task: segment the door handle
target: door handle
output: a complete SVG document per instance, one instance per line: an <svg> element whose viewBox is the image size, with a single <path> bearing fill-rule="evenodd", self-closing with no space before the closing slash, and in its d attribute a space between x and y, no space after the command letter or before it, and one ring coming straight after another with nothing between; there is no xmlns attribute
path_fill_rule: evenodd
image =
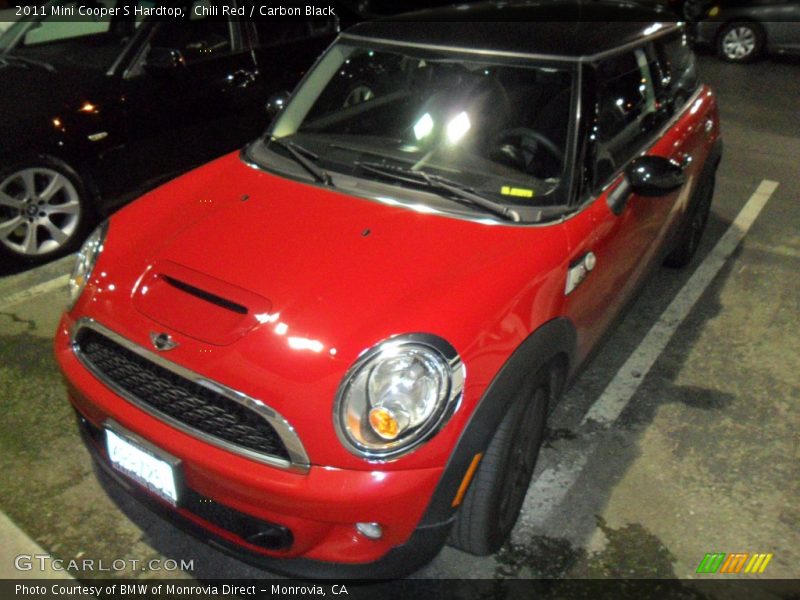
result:
<svg viewBox="0 0 800 600"><path fill-rule="evenodd" d="M615 216L619 216L623 211L631 195L632 191L631 186L627 178L623 177L619 184L607 195L607 203L609 208Z"/></svg>

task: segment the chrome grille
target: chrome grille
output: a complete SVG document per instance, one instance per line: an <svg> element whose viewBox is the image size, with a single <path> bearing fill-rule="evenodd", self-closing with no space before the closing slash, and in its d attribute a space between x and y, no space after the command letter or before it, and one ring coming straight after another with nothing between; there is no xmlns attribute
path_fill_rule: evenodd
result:
<svg viewBox="0 0 800 600"><path fill-rule="evenodd" d="M260 412L249 406L234 394L225 393L228 389L198 377L187 377L191 374L176 365L171 369L147 357L150 353L134 346L96 324L79 328L73 339L73 346L77 356L98 378L121 395L156 416L206 441L241 454L285 467L294 466L304 470L309 465L302 447L289 425L273 411L254 400L247 398ZM276 424L284 428L283 435L275 428ZM272 414L272 419L264 417Z"/></svg>

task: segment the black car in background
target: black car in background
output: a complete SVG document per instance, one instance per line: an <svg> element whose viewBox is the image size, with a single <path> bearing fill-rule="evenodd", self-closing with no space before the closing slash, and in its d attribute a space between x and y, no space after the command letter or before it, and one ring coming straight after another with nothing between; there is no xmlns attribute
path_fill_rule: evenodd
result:
<svg viewBox="0 0 800 600"><path fill-rule="evenodd" d="M259 135L269 123L264 104L274 91L291 89L339 31L338 18L241 20L221 15L199 14L195 7L235 5L236 0L185 0L186 18L162 20L134 16L133 6L154 7L154 0L105 0L89 4L101 7L130 7L129 14L103 18L74 16L67 20L51 17L28 17L10 27L0 38L0 260L41 262L75 249L98 217L172 176L236 148ZM79 2L61 1L50 3L73 8Z"/></svg>
<svg viewBox="0 0 800 600"><path fill-rule="evenodd" d="M721 59L731 62L750 62L767 53L785 53L800 54L800 1L792 0L723 0L715 2L708 0L696 1L696 22L694 26L694 37L697 44L713 49Z"/></svg>

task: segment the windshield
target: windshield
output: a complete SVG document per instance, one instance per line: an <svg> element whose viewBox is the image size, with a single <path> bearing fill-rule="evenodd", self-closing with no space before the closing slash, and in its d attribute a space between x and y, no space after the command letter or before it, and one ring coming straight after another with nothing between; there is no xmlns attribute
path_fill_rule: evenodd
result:
<svg viewBox="0 0 800 600"><path fill-rule="evenodd" d="M131 2L127 0L51 1L44 9L39 7L39 15L42 11L46 16L29 18L16 22L0 36L0 55L49 64L60 64L105 70L111 65L142 21L142 17L135 16L134 6L156 6L156 1Z"/></svg>
<svg viewBox="0 0 800 600"><path fill-rule="evenodd" d="M332 174L343 173L363 179L379 178L388 173L377 166L401 170L407 183L415 183L412 171L435 175L492 201L510 205L539 206L563 203L563 184L571 98L572 72L560 69L446 52L337 43L323 58L302 84L251 157L275 169L287 164L276 154L287 154L270 137L303 149L316 165Z"/></svg>

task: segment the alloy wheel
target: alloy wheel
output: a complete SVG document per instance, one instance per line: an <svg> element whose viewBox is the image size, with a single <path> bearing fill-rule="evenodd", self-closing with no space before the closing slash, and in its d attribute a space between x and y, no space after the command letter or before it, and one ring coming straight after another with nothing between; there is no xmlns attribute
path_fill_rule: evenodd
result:
<svg viewBox="0 0 800 600"><path fill-rule="evenodd" d="M756 47L756 34L751 28L744 26L739 26L733 28L725 34L722 40L722 48L726 57L731 60L743 60L752 54Z"/></svg>
<svg viewBox="0 0 800 600"><path fill-rule="evenodd" d="M13 252L26 256L39 256L57 251L69 242L78 229L81 213L81 199L73 183L64 175L50 168L36 167L23 169L15 172L0 182L0 242Z"/></svg>

